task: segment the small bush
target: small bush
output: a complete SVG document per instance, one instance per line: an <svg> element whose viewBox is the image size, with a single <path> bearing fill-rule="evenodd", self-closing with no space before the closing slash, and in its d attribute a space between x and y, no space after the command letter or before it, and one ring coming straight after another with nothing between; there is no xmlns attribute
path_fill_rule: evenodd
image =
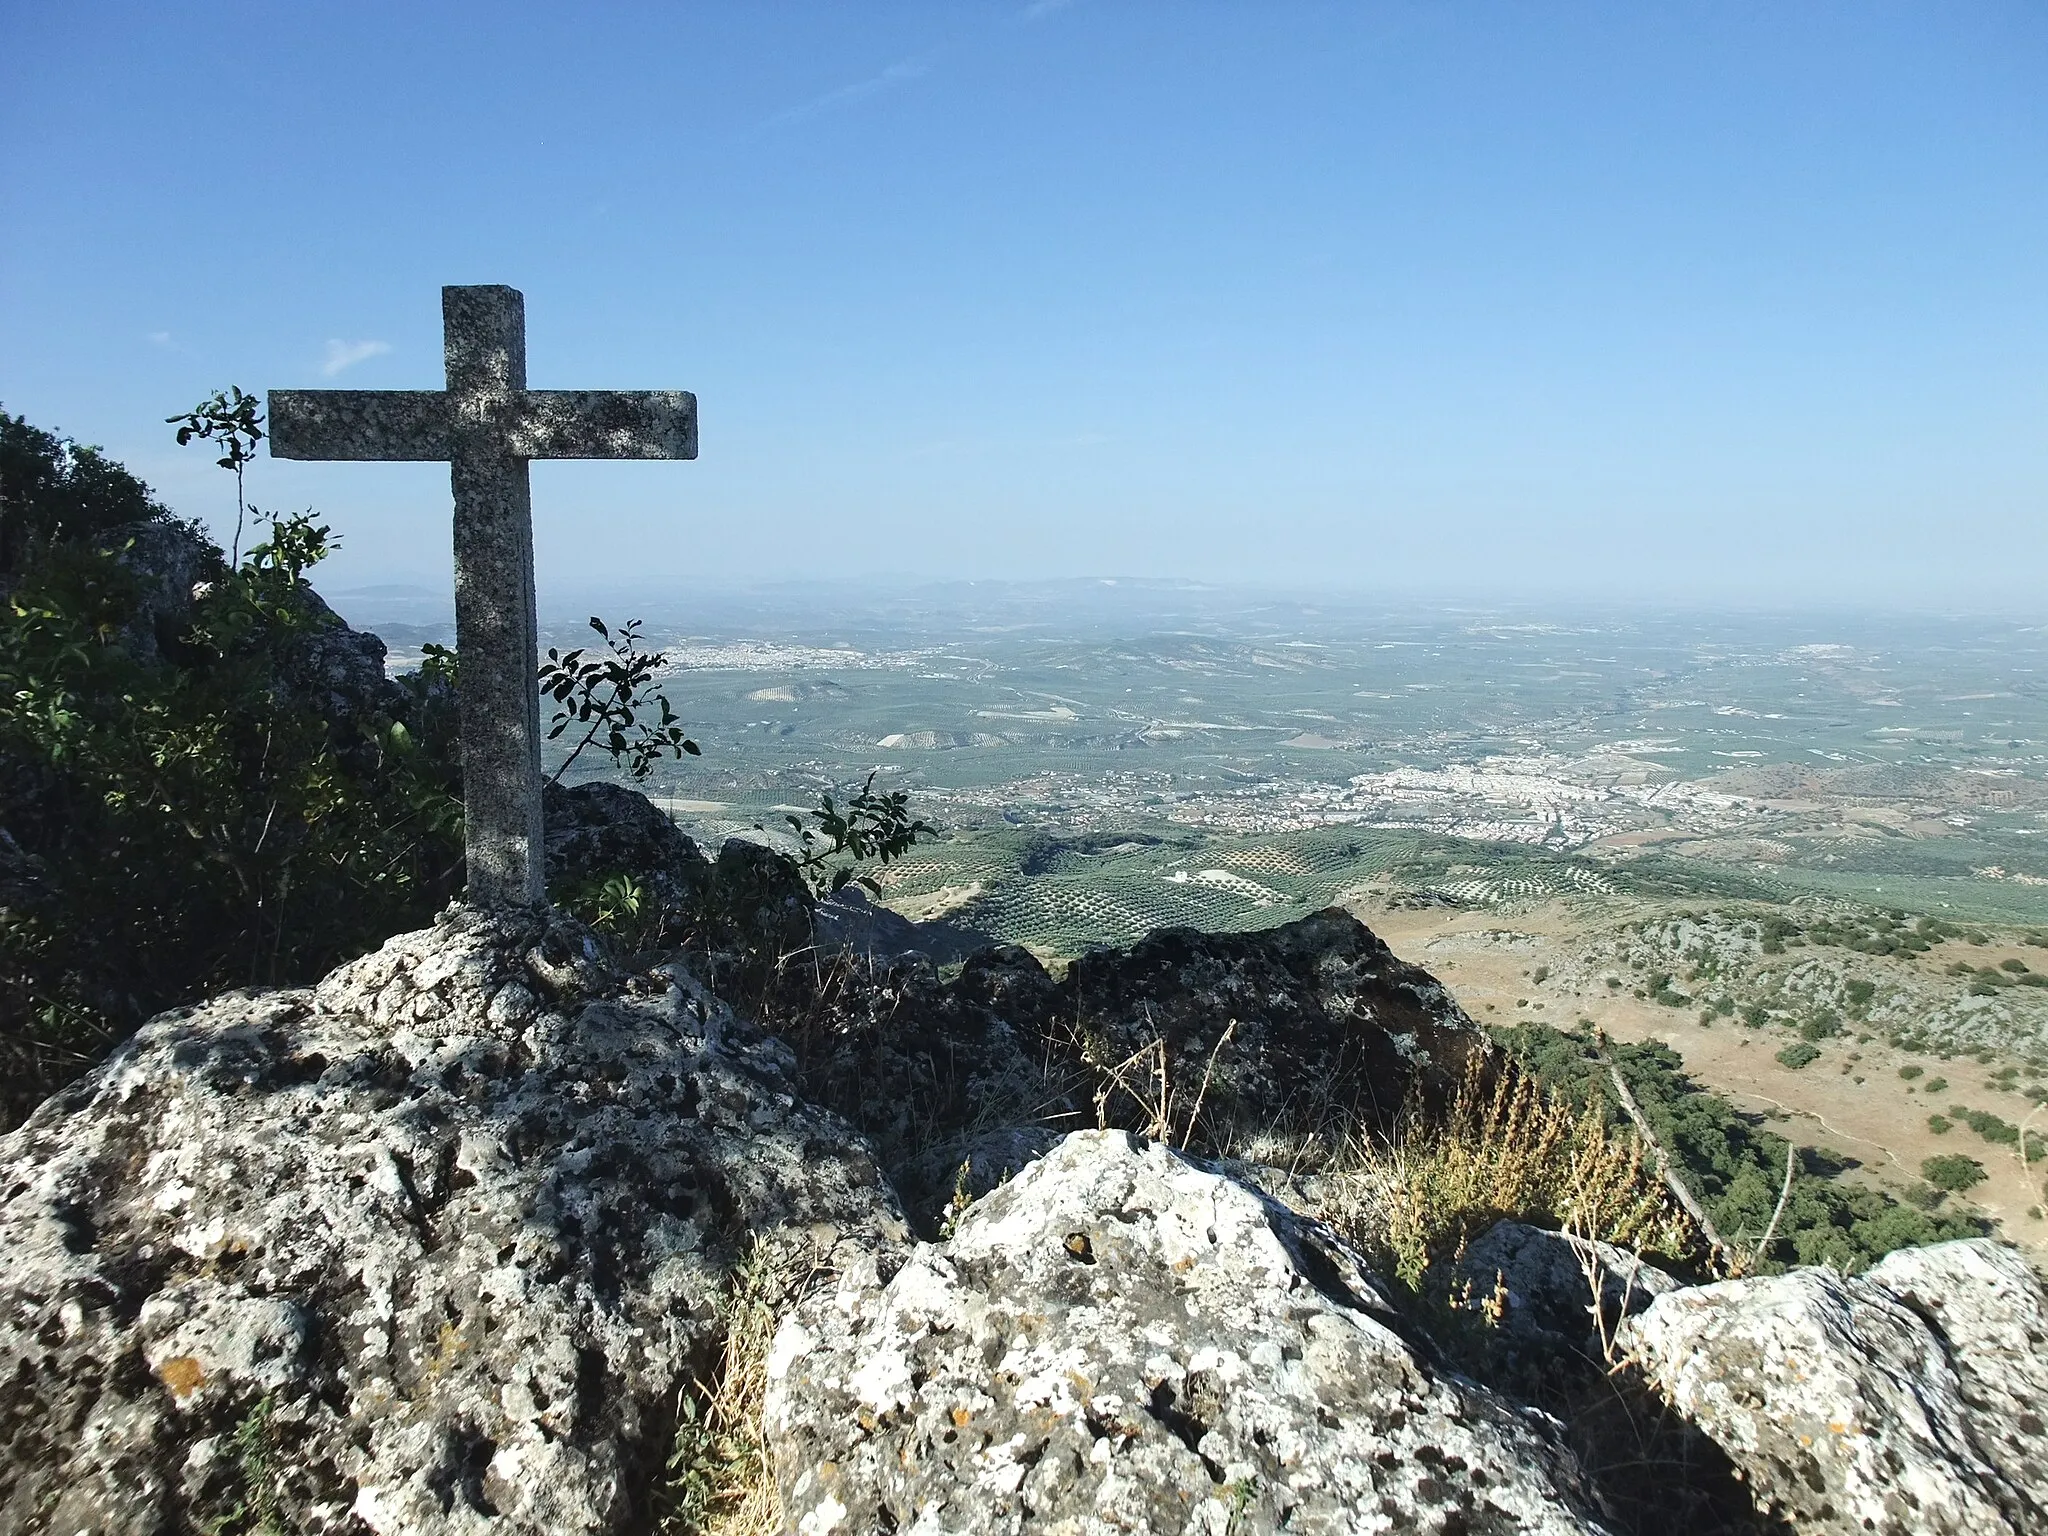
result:
<svg viewBox="0 0 2048 1536"><path fill-rule="evenodd" d="M1943 1115L1937 1113L1929 1116L1926 1122L1931 1133L1938 1135L1946 1135L1953 1127L1953 1122Z"/></svg>
<svg viewBox="0 0 2048 1536"><path fill-rule="evenodd" d="M1822 1010L1800 1024L1800 1034L1805 1041L1816 1041L1831 1038L1840 1033L1841 1026L1839 1017L1829 1010Z"/></svg>
<svg viewBox="0 0 2048 1536"><path fill-rule="evenodd" d="M1411 1289L1420 1289L1427 1275L1495 1221L1509 1216L1573 1229L1609 1242L1676 1257L1692 1252L1698 1237L1661 1182L1634 1133L1611 1125L1602 1105L1576 1108L1568 1096L1547 1089L1536 1074L1509 1064L1486 1081L1476 1057L1446 1115L1435 1125L1412 1119L1391 1146L1356 1145L1347 1165L1332 1171L1331 1187L1338 1192L1328 1214L1359 1241L1385 1255L1394 1274Z"/></svg>
<svg viewBox="0 0 2048 1536"><path fill-rule="evenodd" d="M1987 1173L1983 1165L1975 1159L1961 1154L1942 1154L1925 1159L1921 1166L1922 1175L1932 1187L1948 1192L1959 1193L1969 1190L1986 1179Z"/></svg>
<svg viewBox="0 0 2048 1536"><path fill-rule="evenodd" d="M1818 1048L1804 1040L1793 1044L1776 1053L1775 1059L1781 1064L1790 1069L1802 1069L1818 1059L1822 1054Z"/></svg>
<svg viewBox="0 0 2048 1536"><path fill-rule="evenodd" d="M1898 1076L1910 1082L1924 1075L1924 1067L1916 1064L1909 1064L1898 1068Z"/></svg>
<svg viewBox="0 0 2048 1536"><path fill-rule="evenodd" d="M1945 1077L1938 1076L1929 1080L1925 1085L1926 1091L1932 1094L1938 1094L1944 1092L1949 1085Z"/></svg>
<svg viewBox="0 0 2048 1536"><path fill-rule="evenodd" d="M1951 1105L1948 1114L1955 1120L1967 1125L1985 1140L2002 1145L2017 1145L2020 1128L1994 1114L1958 1105Z"/></svg>

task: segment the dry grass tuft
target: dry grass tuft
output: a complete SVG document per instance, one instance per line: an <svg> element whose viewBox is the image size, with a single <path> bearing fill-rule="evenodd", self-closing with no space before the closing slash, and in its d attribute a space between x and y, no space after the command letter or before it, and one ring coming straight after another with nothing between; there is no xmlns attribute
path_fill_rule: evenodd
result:
<svg viewBox="0 0 2048 1536"><path fill-rule="evenodd" d="M1322 1213L1361 1244L1385 1257L1402 1283L1419 1291L1431 1272L1461 1256L1468 1242L1501 1218L1522 1219L1641 1251L1683 1256L1698 1248L1698 1233L1656 1173L1638 1136L1610 1126L1597 1105L1580 1111L1511 1061L1486 1063L1474 1057L1447 1112L1431 1121L1411 1108L1398 1135L1385 1144L1356 1138L1328 1179L1329 1209Z"/></svg>
<svg viewBox="0 0 2048 1536"><path fill-rule="evenodd" d="M781 1506L762 1426L768 1354L778 1323L819 1273L810 1255L757 1238L717 1303L723 1343L707 1374L688 1383L681 1395L671 1450L655 1493L656 1536L774 1536L783 1530Z"/></svg>

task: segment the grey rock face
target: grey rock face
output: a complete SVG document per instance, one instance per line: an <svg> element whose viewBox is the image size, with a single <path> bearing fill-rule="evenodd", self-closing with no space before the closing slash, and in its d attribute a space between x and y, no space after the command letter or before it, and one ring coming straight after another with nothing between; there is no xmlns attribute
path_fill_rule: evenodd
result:
<svg viewBox="0 0 2048 1536"><path fill-rule="evenodd" d="M791 1029L811 1096L848 1116L873 1136L914 1215L926 1226L950 1194L958 1165L989 1130L1050 1125L1062 1131L1095 1122L1148 1132L1165 1097L1172 1141L1220 1156L1312 1169L1351 1126L1391 1123L1412 1090L1441 1103L1485 1038L1433 977L1403 962L1351 915L1332 909L1265 932L1222 935L1163 929L1125 950L1091 952L1055 983L1028 950L996 946L971 956L954 982L941 984L929 966L839 967L816 993L790 1006L803 1020ZM1170 1091L1157 1091L1162 1062Z"/></svg>
<svg viewBox="0 0 2048 1536"><path fill-rule="evenodd" d="M405 707L402 691L385 676L386 646L377 635L349 627L308 584L300 583L299 602L316 617L313 626L293 637L280 654L279 679L291 696L337 728L359 722L366 725L377 715L396 716Z"/></svg>
<svg viewBox="0 0 2048 1536"><path fill-rule="evenodd" d="M620 785L599 781L567 787L548 785L544 797L548 881L552 887L565 888L617 874L629 874L647 883L657 901L682 913L701 906L711 882L711 864L693 840L643 794Z"/></svg>
<svg viewBox="0 0 2048 1536"><path fill-rule="evenodd" d="M1594 1530L1548 1424L1470 1384L1434 1373L1396 1332L1373 1282L1338 1241L1241 1185L1123 1132L1079 1132L966 1213L949 1243L921 1246L892 1280L852 1270L785 1320L771 1356L767 1420L790 1526L805 1536L841 1533L1208 1532L1578 1532Z"/></svg>
<svg viewBox="0 0 2048 1536"><path fill-rule="evenodd" d="M1507 1288L1507 1310L1502 1323L1511 1330L1555 1338L1582 1347L1597 1343L1589 1263L1599 1281L1602 1320L1610 1333L1624 1317L1644 1310L1659 1296L1682 1287L1681 1282L1626 1249L1515 1221L1500 1221L1470 1245L1459 1267L1461 1278L1470 1281L1474 1298L1489 1296L1499 1282Z"/></svg>
<svg viewBox="0 0 2048 1536"><path fill-rule="evenodd" d="M995 945L987 934L947 921L914 922L877 903L855 882L817 903L813 926L814 943L822 953L851 955L882 966L900 960L923 958L941 965Z"/></svg>
<svg viewBox="0 0 2048 1536"><path fill-rule="evenodd" d="M1207 1079L1195 1144L1259 1161L1289 1165L1305 1142L1346 1124L1390 1126L1413 1087L1434 1101L1447 1097L1471 1053L1486 1050L1483 1036L1438 981L1403 961L1351 914L1334 907L1262 933L1213 934L1178 928L1158 930L1126 950L1093 952L1076 961L1062 982L1055 1017L1076 1020L1072 1029L1047 1031L1083 1060L1119 1063L1156 1040L1181 1084L1182 1114L1191 1113L1198 1084ZM1114 1124L1140 1130L1150 1109L1134 1094L1117 1093L1106 1103Z"/></svg>
<svg viewBox="0 0 2048 1536"><path fill-rule="evenodd" d="M2048 1291L2017 1254L1985 1239L1895 1252L1860 1278L1814 1269L1675 1291L1626 1324L1622 1340L1669 1399L1719 1445L1743 1472L1760 1506L1777 1510L1804 1536L1873 1532L1909 1536L2040 1532L2048 1527Z"/></svg>
<svg viewBox="0 0 2048 1536"><path fill-rule="evenodd" d="M165 518L135 523L110 531L103 543L139 581L141 601L136 613L123 630L122 639L132 655L145 662L157 661L166 649L175 649L180 634L190 625L195 587L224 573L223 555L194 524Z"/></svg>
<svg viewBox="0 0 2048 1536"><path fill-rule="evenodd" d="M843 1122L796 1100L788 1052L735 1019L680 971L621 990L581 931L565 921L452 909L433 929L401 936L307 991L243 993L161 1017L0 1143L0 1528L107 1535L193 1529L253 1492L273 1500L288 1528L309 1532L607 1532L633 1520L663 1450L678 1391L713 1338L711 1298L750 1237L887 1260L907 1231L863 1143ZM247 1488L236 1432L274 1449L268 1488Z"/></svg>

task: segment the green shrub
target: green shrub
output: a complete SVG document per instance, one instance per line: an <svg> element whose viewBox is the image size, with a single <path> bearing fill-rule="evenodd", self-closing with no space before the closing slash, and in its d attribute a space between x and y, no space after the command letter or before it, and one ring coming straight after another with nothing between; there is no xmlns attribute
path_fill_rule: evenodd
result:
<svg viewBox="0 0 2048 1536"><path fill-rule="evenodd" d="M433 667L342 717L297 672L340 624L304 579L332 546L328 530L306 516L284 517L233 567L189 525L176 525L133 477L87 451L0 414L0 455L10 523L23 496L0 587L0 826L18 853L13 881L0 884L0 1036L16 1059L0 1123L153 1012L230 986L305 981L404 928L422 925L459 887L461 851L452 690ZM202 566L196 597L153 581L132 556L143 546L176 547Z"/></svg>
<svg viewBox="0 0 2048 1536"><path fill-rule="evenodd" d="M1701 1089L1686 1075L1680 1054L1660 1042L1610 1043L1606 1052L1624 1076L1657 1135L1725 1235L1755 1239L1768 1224L1779 1195L1786 1159L1786 1141L1746 1120L1728 1101ZM1982 1234L1980 1222L1965 1215L1933 1215L1900 1202L1881 1190L1839 1182L1831 1165L1811 1152L1803 1154L1768 1268L1827 1262L1857 1270L1896 1248ZM1622 1117L1590 1030L1567 1033L1533 1021L1491 1032L1544 1082L1585 1102L1599 1102L1618 1124Z"/></svg>
<svg viewBox="0 0 2048 1536"><path fill-rule="evenodd" d="M1777 1053L1775 1059L1781 1064L1791 1069L1802 1069L1821 1057L1822 1053L1817 1047L1805 1041L1800 1041L1788 1046Z"/></svg>
<svg viewBox="0 0 2048 1536"><path fill-rule="evenodd" d="M1945 1135L1952 1129L1953 1123L1946 1117L1937 1113L1929 1116L1926 1122L1931 1133L1938 1135Z"/></svg>
<svg viewBox="0 0 2048 1536"><path fill-rule="evenodd" d="M2019 1128L1994 1114L1953 1104L1948 1111L1953 1120L1966 1124L1981 1137L1995 1144L2014 1145L2018 1142Z"/></svg>
<svg viewBox="0 0 2048 1536"><path fill-rule="evenodd" d="M1806 1041L1816 1041L1834 1037L1840 1033L1841 1023L1839 1017L1829 1010L1821 1010L1800 1024L1800 1034Z"/></svg>
<svg viewBox="0 0 2048 1536"><path fill-rule="evenodd" d="M1926 1091L1931 1094L1939 1094L1945 1091L1949 1085L1945 1077L1938 1076L1929 1080L1925 1085Z"/></svg>
<svg viewBox="0 0 2048 1536"><path fill-rule="evenodd" d="M1984 1181L1987 1176L1984 1166L1974 1158L1959 1154L1941 1154L1924 1160L1921 1166L1923 1178L1934 1188L1953 1193L1963 1192Z"/></svg>
<svg viewBox="0 0 2048 1536"><path fill-rule="evenodd" d="M1916 1064L1909 1064L1898 1068L1898 1076L1903 1079L1911 1081L1920 1077L1924 1074L1924 1068Z"/></svg>

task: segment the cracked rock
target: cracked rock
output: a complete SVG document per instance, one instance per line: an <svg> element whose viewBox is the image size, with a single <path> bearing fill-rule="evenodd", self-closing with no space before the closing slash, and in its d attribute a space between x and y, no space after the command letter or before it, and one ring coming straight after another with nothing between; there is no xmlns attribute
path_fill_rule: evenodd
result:
<svg viewBox="0 0 2048 1536"><path fill-rule="evenodd" d="M455 909L304 990L235 994L159 1017L0 1143L0 1529L114 1536L201 1528L256 1494L301 1533L562 1533L611 1531L642 1518L682 1386L717 1340L712 1301L754 1239L887 1267L908 1231L862 1137L795 1095L790 1053L735 1018L679 968L622 984L584 931L558 916ZM250 1444L265 1487L249 1488Z"/></svg>
<svg viewBox="0 0 2048 1536"><path fill-rule="evenodd" d="M1974 1239L1894 1252L1859 1278L1819 1268L1674 1291L1625 1324L1622 1341L1669 1400L1718 1443L1745 1476L1758 1503L1789 1519L1802 1536L1995 1536L2048 1530L2048 1434L2042 1416L2048 1397L2048 1290L2016 1253L1988 1240Z"/></svg>
<svg viewBox="0 0 2048 1536"><path fill-rule="evenodd" d="M1399 1333L1375 1283L1334 1235L1196 1162L1124 1132L1079 1132L965 1212L949 1242L923 1245L893 1278L853 1269L783 1322L772 1353L766 1418L790 1528L806 1536L895 1530L923 1536L1108 1531L1233 1533L1575 1532L1596 1531L1552 1422L1433 1367Z"/></svg>

